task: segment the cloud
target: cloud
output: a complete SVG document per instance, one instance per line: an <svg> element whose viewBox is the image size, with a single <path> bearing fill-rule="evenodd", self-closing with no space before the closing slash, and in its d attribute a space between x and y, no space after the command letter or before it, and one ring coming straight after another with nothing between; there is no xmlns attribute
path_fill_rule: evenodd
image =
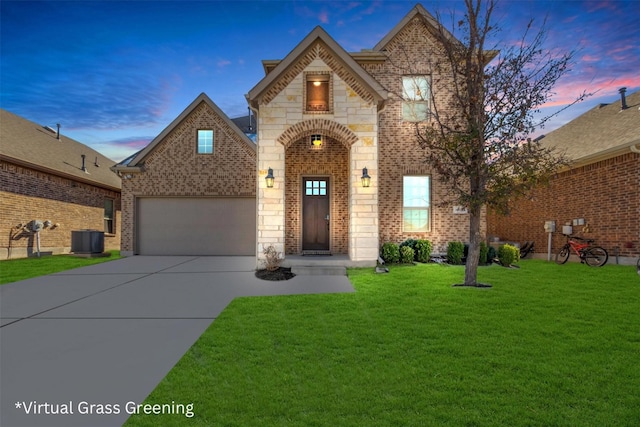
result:
<svg viewBox="0 0 640 427"><path fill-rule="evenodd" d="M232 62L226 59L219 59L216 64L218 68L224 68L232 64Z"/></svg>

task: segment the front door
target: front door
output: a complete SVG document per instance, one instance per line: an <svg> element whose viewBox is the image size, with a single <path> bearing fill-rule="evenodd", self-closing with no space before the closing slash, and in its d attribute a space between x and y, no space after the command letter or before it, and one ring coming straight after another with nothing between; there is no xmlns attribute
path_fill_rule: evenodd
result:
<svg viewBox="0 0 640 427"><path fill-rule="evenodd" d="M329 251L329 226L330 222L329 211L329 178L303 178L303 250Z"/></svg>

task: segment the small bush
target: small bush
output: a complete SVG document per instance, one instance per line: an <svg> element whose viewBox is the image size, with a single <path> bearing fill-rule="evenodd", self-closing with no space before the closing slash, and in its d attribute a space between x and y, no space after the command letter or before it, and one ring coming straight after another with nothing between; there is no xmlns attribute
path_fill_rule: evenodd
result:
<svg viewBox="0 0 640 427"><path fill-rule="evenodd" d="M487 263L489 246L485 243L487 242L482 241L481 243L480 241L480 247L479 264L482 265L488 264Z"/></svg>
<svg viewBox="0 0 640 427"><path fill-rule="evenodd" d="M403 246L399 248L400 254L400 262L403 263L413 263L414 259L414 250L409 246Z"/></svg>
<svg viewBox="0 0 640 427"><path fill-rule="evenodd" d="M487 261L491 263L497 257L497 253L495 248L493 246L489 246L488 249L487 257Z"/></svg>
<svg viewBox="0 0 640 427"><path fill-rule="evenodd" d="M429 261L432 248L432 243L428 240L418 240L415 245L415 258L418 262L425 263Z"/></svg>
<svg viewBox="0 0 640 427"><path fill-rule="evenodd" d="M273 245L266 247L263 252L265 256L265 269L269 271L273 271L278 270L282 261L280 255L277 251Z"/></svg>
<svg viewBox="0 0 640 427"><path fill-rule="evenodd" d="M397 263L400 258L399 246L394 243L389 242L382 245L381 251L381 256L385 263Z"/></svg>
<svg viewBox="0 0 640 427"><path fill-rule="evenodd" d="M515 263L519 260L519 249L514 246L508 244L504 244L499 247L498 252L498 258L500 262L503 266L507 267Z"/></svg>
<svg viewBox="0 0 640 427"><path fill-rule="evenodd" d="M401 248L407 246L415 250L415 246L418 241L410 238L402 242L399 246L399 248Z"/></svg>
<svg viewBox="0 0 640 427"><path fill-rule="evenodd" d="M461 242L449 242L447 249L447 260L449 264L457 265L462 264L462 259L464 252L464 244Z"/></svg>

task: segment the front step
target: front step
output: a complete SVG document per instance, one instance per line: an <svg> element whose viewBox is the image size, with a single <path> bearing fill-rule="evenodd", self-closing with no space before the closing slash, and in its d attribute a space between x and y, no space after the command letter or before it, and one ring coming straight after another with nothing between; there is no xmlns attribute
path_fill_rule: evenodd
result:
<svg viewBox="0 0 640 427"><path fill-rule="evenodd" d="M310 266L296 265L291 267L292 274L301 275L337 275L346 276L346 267L342 266L322 266L318 265Z"/></svg>

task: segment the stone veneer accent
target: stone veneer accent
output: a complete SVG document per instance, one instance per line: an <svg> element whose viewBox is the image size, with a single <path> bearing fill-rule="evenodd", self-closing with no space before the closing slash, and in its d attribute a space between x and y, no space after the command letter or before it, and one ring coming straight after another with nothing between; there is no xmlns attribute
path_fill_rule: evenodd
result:
<svg viewBox="0 0 640 427"><path fill-rule="evenodd" d="M377 107L373 102L373 98L328 51L323 43L317 42L267 91L258 112L258 237L258 258L263 259L263 249L272 245L281 253L296 253L300 244L300 230L296 222L300 217L300 205L288 199L296 197L296 188L305 167L317 174L330 177L332 188L332 249L340 253L348 251L351 261L376 260L378 253L377 153ZM304 114L304 72L331 72L333 83L333 114ZM324 157L316 164L312 163L317 159L296 145L312 134L320 134L327 138L335 157ZM362 188L360 182L363 167L368 167L373 178L371 188ZM274 171L275 183L273 188L266 188L264 178L269 167ZM337 233L346 230L347 248ZM345 207L345 199L348 206L348 214ZM345 220L346 224L338 223Z"/></svg>

